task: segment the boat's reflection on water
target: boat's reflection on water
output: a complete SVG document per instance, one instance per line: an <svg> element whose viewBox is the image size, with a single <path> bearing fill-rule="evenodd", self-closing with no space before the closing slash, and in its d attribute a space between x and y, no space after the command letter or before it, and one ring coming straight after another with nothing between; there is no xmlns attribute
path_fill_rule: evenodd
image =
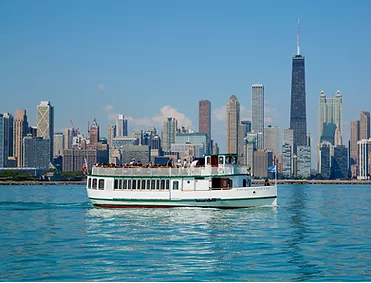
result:
<svg viewBox="0 0 371 283"><path fill-rule="evenodd" d="M278 208L274 206L268 206L266 207L261 207L234 209L198 208L191 207L185 208L173 208L123 209L105 209L92 207L88 209L86 217L88 228L96 228L107 229L107 226L100 227L100 225L115 225L117 230L121 226L140 227L144 227L148 225L145 230L151 230L151 228L169 227L176 228L177 225L185 225L190 228L193 225L206 225L210 228L216 225L220 230L233 228L239 230L244 229L252 223L269 220L270 224L274 225L277 216Z"/></svg>
<svg viewBox="0 0 371 283"><path fill-rule="evenodd" d="M112 272L124 276L130 281L193 281L197 279L227 281L232 278L224 276L233 265L233 269L244 270L248 268L246 264L247 257L254 257L260 253L259 249L252 249L254 241L260 243L276 225L277 207L261 207L238 209L213 209L191 208L151 209L104 209L92 207L86 211L87 244L89 245L89 253L97 255L98 262L113 261L107 268ZM246 282L247 277L243 277L241 272L241 277L234 277Z"/></svg>

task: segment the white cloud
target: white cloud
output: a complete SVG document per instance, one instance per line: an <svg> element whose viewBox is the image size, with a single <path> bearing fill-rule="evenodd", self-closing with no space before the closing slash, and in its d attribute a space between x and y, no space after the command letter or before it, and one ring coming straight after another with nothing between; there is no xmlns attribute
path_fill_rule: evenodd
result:
<svg viewBox="0 0 371 283"><path fill-rule="evenodd" d="M178 126L184 126L187 128L192 128L192 121L184 114L177 111L177 109L170 107L172 106L166 105L160 109L160 114L156 115L150 119L154 121L158 124L162 125L164 119L171 117L175 118L178 122Z"/></svg>
<svg viewBox="0 0 371 283"><path fill-rule="evenodd" d="M226 121L227 116L226 113L226 105L223 105L222 107L215 109L212 112L212 121Z"/></svg>
<svg viewBox="0 0 371 283"><path fill-rule="evenodd" d="M112 111L114 107L112 106L114 105L106 105L102 107L102 110L107 111L105 112L109 112Z"/></svg>
<svg viewBox="0 0 371 283"><path fill-rule="evenodd" d="M163 121L167 118L172 117L178 120L178 126L184 126L188 128L192 128L192 121L184 114L180 112L176 109L168 105L166 105L160 109L160 113L155 115L152 117L147 117L135 118L131 116L124 116L129 121L132 126L153 127L153 126L158 127L162 127ZM113 105L106 105L101 109L106 112L107 112L109 120L116 120L118 113L115 112Z"/></svg>

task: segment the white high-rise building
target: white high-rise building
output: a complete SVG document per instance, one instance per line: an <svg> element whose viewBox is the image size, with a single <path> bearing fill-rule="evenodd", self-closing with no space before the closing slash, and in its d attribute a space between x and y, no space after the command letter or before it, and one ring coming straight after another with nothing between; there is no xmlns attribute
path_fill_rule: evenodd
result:
<svg viewBox="0 0 371 283"><path fill-rule="evenodd" d="M75 135L76 137L76 133L74 128L65 128L63 132L64 136L64 149L70 149L72 148L73 138Z"/></svg>
<svg viewBox="0 0 371 283"><path fill-rule="evenodd" d="M107 142L110 147L112 146L113 137L114 138L115 138L117 133L116 129L117 129L116 125L108 125L108 129Z"/></svg>
<svg viewBox="0 0 371 283"><path fill-rule="evenodd" d="M297 146L297 170L296 175L300 177L308 178L310 176L311 170L311 147L309 146Z"/></svg>
<svg viewBox="0 0 371 283"><path fill-rule="evenodd" d="M54 158L61 156L63 156L63 151L65 147L64 146L64 134L62 133L55 133L54 136Z"/></svg>
<svg viewBox="0 0 371 283"><path fill-rule="evenodd" d="M293 160L293 150L291 145L287 143L284 143L282 147L282 175L290 178L292 175L293 168L292 164Z"/></svg>
<svg viewBox="0 0 371 283"><path fill-rule="evenodd" d="M291 149L291 155L290 153L291 159L294 157L294 134L293 129L289 128L284 130L283 138L282 155L283 153L285 144L289 145ZM291 172L290 176L293 175L295 175L296 172L294 172L293 160L289 161L291 162L289 163L286 161L284 156L283 167L286 162L286 164L290 164ZM285 147L285 150L289 149L287 148L289 147ZM287 158L288 156L286 152L286 160Z"/></svg>
<svg viewBox="0 0 371 283"><path fill-rule="evenodd" d="M368 170L369 162L368 157L369 143L370 141L366 139L363 139L357 142L358 150L358 172L357 179L361 180L365 180L369 179L369 174Z"/></svg>
<svg viewBox="0 0 371 283"><path fill-rule="evenodd" d="M246 137L244 139L244 152L243 165L248 166L251 168L251 173L254 172L254 153L257 149L257 134L253 133L247 133Z"/></svg>
<svg viewBox="0 0 371 283"><path fill-rule="evenodd" d="M119 114L116 121L116 135L117 137L121 137L128 136L128 122L124 115L120 114Z"/></svg>
<svg viewBox="0 0 371 283"><path fill-rule="evenodd" d="M278 126L272 127L271 125L267 125L269 126L264 128L264 149L272 151L274 156L278 159L278 157L281 153L280 138L280 130Z"/></svg>
<svg viewBox="0 0 371 283"><path fill-rule="evenodd" d="M261 135L258 135L258 145L259 149L263 149L264 145L264 85L260 84L255 84L253 85L252 86L252 130L256 133L261 133Z"/></svg>
<svg viewBox="0 0 371 283"><path fill-rule="evenodd" d="M50 149L50 161L54 160L53 159L53 151L54 145L53 141L54 135L54 107L52 106L51 105L49 101L41 101L41 102L37 107L37 137L42 137L45 139L49 139Z"/></svg>
<svg viewBox="0 0 371 283"><path fill-rule="evenodd" d="M168 118L163 121L163 128L161 141L162 143L162 147L163 151L170 151L171 147L171 144L174 144L176 140L176 134L178 126L177 120L174 118Z"/></svg>

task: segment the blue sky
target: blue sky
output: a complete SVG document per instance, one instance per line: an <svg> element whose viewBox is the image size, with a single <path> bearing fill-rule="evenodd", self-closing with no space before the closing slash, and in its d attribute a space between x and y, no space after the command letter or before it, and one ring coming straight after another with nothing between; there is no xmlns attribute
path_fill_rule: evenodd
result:
<svg viewBox="0 0 371 283"><path fill-rule="evenodd" d="M318 97L321 90L333 97L339 88L343 96L344 113L343 118L343 140L347 141L349 137L349 120L358 119L360 110L371 110L370 100L371 88L369 81L371 74L370 1L113 1L19 1L0 1L0 18L1 50L0 54L1 100L0 112L15 113L15 109L26 109L30 123L36 124L36 106L43 100L49 100L55 107L55 131L70 126L70 119L86 134L88 121L96 117L102 129L100 134L105 137L107 126L117 112L129 117L129 130L146 129L151 125L161 129L161 119L169 115L177 116L183 123L198 129L197 115L198 99L210 99L213 111L212 136L225 151L225 105L232 94L237 96L243 108L242 118L249 118L251 111L251 85L255 83L265 84L266 119L269 124L278 125L282 130L289 127L291 72L291 60L296 52L297 17L301 23L301 52L306 58L307 121L313 145L317 142Z"/></svg>

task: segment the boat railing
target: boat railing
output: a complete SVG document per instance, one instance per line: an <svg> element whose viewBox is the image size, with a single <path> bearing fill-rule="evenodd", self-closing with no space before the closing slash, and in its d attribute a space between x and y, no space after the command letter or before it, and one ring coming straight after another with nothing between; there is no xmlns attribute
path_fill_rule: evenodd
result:
<svg viewBox="0 0 371 283"><path fill-rule="evenodd" d="M92 169L92 175L121 177L124 176L149 176L153 177L158 176L164 176L168 177L177 176L212 176L217 175L221 176L225 175L248 174L248 167L244 166L218 167L211 167L207 168L203 167L172 168L147 167L143 167L121 168L93 166Z"/></svg>

